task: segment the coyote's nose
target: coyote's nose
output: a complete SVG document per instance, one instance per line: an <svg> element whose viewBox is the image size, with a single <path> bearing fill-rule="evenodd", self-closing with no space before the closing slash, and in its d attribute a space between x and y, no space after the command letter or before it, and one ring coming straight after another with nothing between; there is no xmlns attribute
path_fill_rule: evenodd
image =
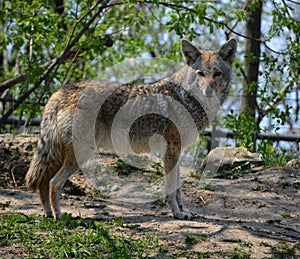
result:
<svg viewBox="0 0 300 259"><path fill-rule="evenodd" d="M208 85L205 89L204 91L204 95L209 98L213 96L214 91L212 87Z"/></svg>

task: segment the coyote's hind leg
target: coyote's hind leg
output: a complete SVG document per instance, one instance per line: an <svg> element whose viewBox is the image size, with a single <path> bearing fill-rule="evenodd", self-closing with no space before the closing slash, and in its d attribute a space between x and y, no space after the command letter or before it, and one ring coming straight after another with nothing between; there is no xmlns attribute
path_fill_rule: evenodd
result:
<svg viewBox="0 0 300 259"><path fill-rule="evenodd" d="M68 162L70 161L64 161L63 165L56 175L51 179L50 184L50 198L52 210L53 213L55 218L61 218L60 201L61 192L65 183L67 180L78 168L76 161Z"/></svg>
<svg viewBox="0 0 300 259"><path fill-rule="evenodd" d="M47 178L48 179L43 179L43 180L38 188L39 190L39 194L41 203L44 210L45 216L48 217L53 217L50 203L49 190L49 184L50 180Z"/></svg>

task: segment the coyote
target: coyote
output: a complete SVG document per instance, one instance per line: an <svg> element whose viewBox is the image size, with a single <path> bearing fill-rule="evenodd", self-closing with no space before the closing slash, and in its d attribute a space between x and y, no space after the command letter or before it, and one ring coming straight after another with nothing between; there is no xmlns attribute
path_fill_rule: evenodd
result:
<svg viewBox="0 0 300 259"><path fill-rule="evenodd" d="M171 76L149 84L123 84L114 82L94 81L84 81L68 87L61 88L51 96L44 110L41 125L39 141L25 179L26 187L34 190L38 189L45 216L59 218L61 214L60 207L60 194L65 183L72 173L76 171L85 160L86 152L89 148L75 151L75 141L83 141L76 145L80 147L87 141L94 141L99 148L127 151L140 152L148 152L152 150L149 143L153 139L157 149L163 152L163 161L165 177L165 197L175 219L191 219L195 214L185 210L181 199L181 192L179 176L179 158L182 149L197 138L197 134L213 120L217 113L216 105L222 103L228 93L233 61L236 53L237 43L235 39L229 39L218 51L202 50L185 39L181 39L181 50L186 64ZM165 141L162 146L159 138L154 139L153 135L162 135ZM81 116L79 111L92 104L94 104ZM89 116L94 117L94 125L89 125ZM130 125L122 126L130 121ZM136 115L136 121L131 119ZM125 132L124 128L131 128ZM80 162L81 154L84 158Z"/></svg>

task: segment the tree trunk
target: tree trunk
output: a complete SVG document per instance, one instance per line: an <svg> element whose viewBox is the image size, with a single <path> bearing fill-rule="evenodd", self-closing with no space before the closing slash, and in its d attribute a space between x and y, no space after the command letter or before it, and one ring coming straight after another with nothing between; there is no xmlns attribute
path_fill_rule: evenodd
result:
<svg viewBox="0 0 300 259"><path fill-rule="evenodd" d="M261 20L262 6L262 2L260 1L254 4L253 1L249 1L248 10L248 17L246 23L245 34L247 38L246 41L245 48L244 71L243 91L242 104L242 110L248 112L253 117L255 117L256 105L257 90L259 69L260 45L261 29Z"/></svg>

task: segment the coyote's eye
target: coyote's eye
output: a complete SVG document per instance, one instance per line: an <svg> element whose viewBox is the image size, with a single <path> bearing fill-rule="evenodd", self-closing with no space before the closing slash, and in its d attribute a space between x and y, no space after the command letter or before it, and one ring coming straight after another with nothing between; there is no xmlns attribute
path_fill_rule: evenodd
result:
<svg viewBox="0 0 300 259"><path fill-rule="evenodd" d="M205 75L203 71L199 70L197 70L196 73L202 77L206 76Z"/></svg>
<svg viewBox="0 0 300 259"><path fill-rule="evenodd" d="M214 77L218 77L222 75L222 73L223 72L219 71L215 73L214 76Z"/></svg>

